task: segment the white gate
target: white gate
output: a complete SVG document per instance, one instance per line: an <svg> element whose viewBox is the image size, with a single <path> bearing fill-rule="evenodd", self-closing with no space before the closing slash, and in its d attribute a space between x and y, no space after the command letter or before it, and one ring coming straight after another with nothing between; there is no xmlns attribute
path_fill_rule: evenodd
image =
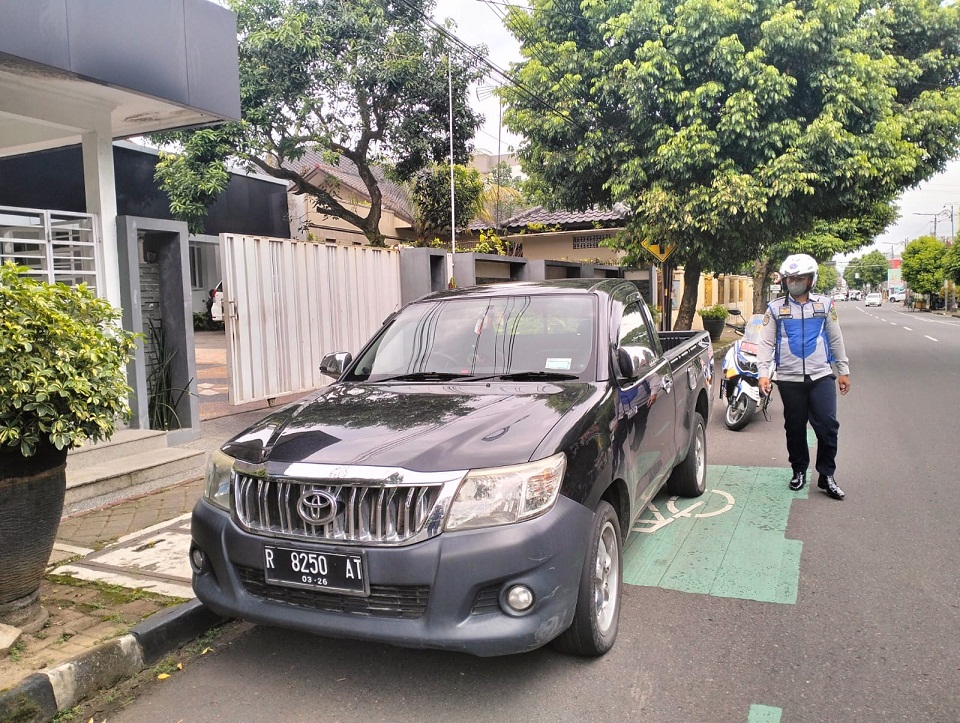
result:
<svg viewBox="0 0 960 723"><path fill-rule="evenodd" d="M335 245L285 239L222 234L221 241L224 282L224 310L228 344L229 398L231 405L305 392L327 385L332 379L320 376L319 365L323 355L334 351L348 351L355 355L391 312L401 304L399 251L394 249Z"/></svg>

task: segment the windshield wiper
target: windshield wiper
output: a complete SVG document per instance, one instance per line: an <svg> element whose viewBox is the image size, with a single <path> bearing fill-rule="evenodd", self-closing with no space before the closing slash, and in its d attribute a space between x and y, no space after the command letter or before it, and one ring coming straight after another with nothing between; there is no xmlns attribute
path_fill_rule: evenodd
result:
<svg viewBox="0 0 960 723"><path fill-rule="evenodd" d="M579 375L568 373L549 371L526 371L502 374L498 378L502 380L511 381L544 380L568 380L579 379Z"/></svg>
<svg viewBox="0 0 960 723"><path fill-rule="evenodd" d="M456 379L474 378L474 375L463 373L454 373L444 372L426 371L397 375L375 380L375 382L404 381L448 381Z"/></svg>

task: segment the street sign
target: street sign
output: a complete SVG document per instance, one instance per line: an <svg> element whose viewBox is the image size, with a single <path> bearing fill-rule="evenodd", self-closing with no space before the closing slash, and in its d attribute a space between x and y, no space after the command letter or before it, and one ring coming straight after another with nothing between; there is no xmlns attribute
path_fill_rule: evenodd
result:
<svg viewBox="0 0 960 723"><path fill-rule="evenodd" d="M665 262L676 249L676 245L666 245L661 247L659 244L655 244L646 239L641 242L642 246L657 258L660 262Z"/></svg>

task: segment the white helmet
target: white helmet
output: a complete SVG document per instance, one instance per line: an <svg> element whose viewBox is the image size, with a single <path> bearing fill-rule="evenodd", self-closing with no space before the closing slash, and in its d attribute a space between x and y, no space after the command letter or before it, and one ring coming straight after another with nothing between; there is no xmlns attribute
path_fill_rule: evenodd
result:
<svg viewBox="0 0 960 723"><path fill-rule="evenodd" d="M812 274L812 282L810 286L811 289L817 284L819 267L818 263L813 257L806 254L794 254L787 257L780 266L779 272L782 278L787 276Z"/></svg>

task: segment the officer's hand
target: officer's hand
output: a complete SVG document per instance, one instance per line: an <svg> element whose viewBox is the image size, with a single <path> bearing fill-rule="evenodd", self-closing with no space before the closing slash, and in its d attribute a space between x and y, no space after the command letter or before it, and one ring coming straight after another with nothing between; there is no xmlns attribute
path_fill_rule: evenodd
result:
<svg viewBox="0 0 960 723"><path fill-rule="evenodd" d="M766 395L770 394L772 390L772 385L770 377L759 377L759 386L761 391Z"/></svg>
<svg viewBox="0 0 960 723"><path fill-rule="evenodd" d="M841 395L845 395L849 391L850 387L850 380L849 375L840 375L837 379L839 390Z"/></svg>

